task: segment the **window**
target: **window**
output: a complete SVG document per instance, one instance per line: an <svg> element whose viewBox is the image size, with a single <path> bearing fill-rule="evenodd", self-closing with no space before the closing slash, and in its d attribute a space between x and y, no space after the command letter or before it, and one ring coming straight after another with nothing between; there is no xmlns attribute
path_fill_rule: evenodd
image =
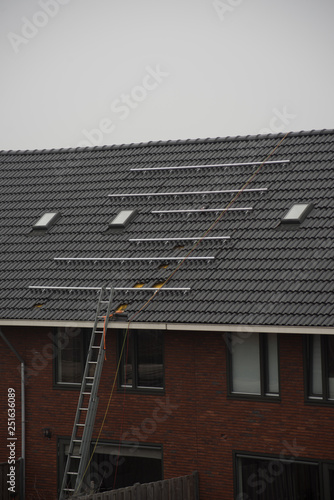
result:
<svg viewBox="0 0 334 500"><path fill-rule="evenodd" d="M130 486L136 483L146 483L162 480L162 447L159 445L139 445L138 442L131 444L108 443L99 441L96 447L92 441L91 453L94 448L94 454L83 482L83 487L87 494L108 491L114 489ZM69 448L69 439L60 438L58 447L59 451L58 459L59 477L58 487L60 490ZM67 487L75 488L75 478L68 483ZM74 454L78 448L74 447Z"/></svg>
<svg viewBox="0 0 334 500"><path fill-rule="evenodd" d="M299 224L303 222L314 206L311 204L294 204L289 210L282 220L283 223Z"/></svg>
<svg viewBox="0 0 334 500"><path fill-rule="evenodd" d="M73 328L58 328L55 333L54 342L56 351L55 362L55 380L57 385L80 385L81 383L86 361L89 343L89 339L91 331L89 329Z"/></svg>
<svg viewBox="0 0 334 500"><path fill-rule="evenodd" d="M306 357L307 389L307 397L311 400L319 402L329 402L334 403L334 336L330 335L311 335L306 337Z"/></svg>
<svg viewBox="0 0 334 500"><path fill-rule="evenodd" d="M136 210L122 210L115 216L109 224L107 231L107 232L111 233L116 232L120 232L124 230L128 225L135 217L138 213L138 211Z"/></svg>
<svg viewBox="0 0 334 500"><path fill-rule="evenodd" d="M298 499L309 500L319 500L322 498L320 494L320 467L318 462L297 460L294 457L289 460L266 457L258 457L243 455L236 455L236 469L237 499L258 500L294 500Z"/></svg>
<svg viewBox="0 0 334 500"><path fill-rule="evenodd" d="M163 332L152 330L140 330L134 331L130 330L126 336L126 332L120 334L119 339L119 355L122 355L119 382L120 386L136 390L151 390L163 389L164 385L163 346Z"/></svg>
<svg viewBox="0 0 334 500"><path fill-rule="evenodd" d="M32 231L37 233L41 232L45 232L58 220L60 216L60 212L48 212L43 215L33 226L33 230Z"/></svg>
<svg viewBox="0 0 334 500"><path fill-rule="evenodd" d="M262 397L273 397L277 398L279 394L278 344L277 334L267 334L251 333L245 338L239 337L237 333L231 333L227 345L229 373L229 394L235 396L242 395Z"/></svg>

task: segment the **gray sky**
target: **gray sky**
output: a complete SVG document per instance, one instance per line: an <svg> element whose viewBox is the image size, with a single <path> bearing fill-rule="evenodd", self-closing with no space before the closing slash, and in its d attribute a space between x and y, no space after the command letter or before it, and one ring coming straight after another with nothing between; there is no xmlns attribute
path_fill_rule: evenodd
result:
<svg viewBox="0 0 334 500"><path fill-rule="evenodd" d="M334 38L334 0L51 0L0 0L1 114L0 149L38 149L211 137L330 128L334 128L334 69L333 60Z"/></svg>

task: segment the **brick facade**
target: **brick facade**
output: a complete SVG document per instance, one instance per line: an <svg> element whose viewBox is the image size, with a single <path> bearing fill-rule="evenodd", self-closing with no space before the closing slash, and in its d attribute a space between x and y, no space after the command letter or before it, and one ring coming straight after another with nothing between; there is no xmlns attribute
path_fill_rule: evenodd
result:
<svg viewBox="0 0 334 500"><path fill-rule="evenodd" d="M124 431L137 436L144 443L163 444L163 473L165 479L191 473L194 469L199 471L201 500L229 500L233 498L233 451L278 455L285 450L293 450L299 458L333 460L334 440L332 426L334 407L306 404L304 398L303 339L301 335L280 335L279 342L280 366L280 401L264 401L238 400L227 397L226 345L222 334L206 332L182 332L166 331L165 336L165 394L124 394L116 388L101 436L103 440L118 441ZM32 369L26 388L26 500L38 499L57 499L57 437L70 437L78 398L78 390L53 388L53 371L50 346L52 329L1 327L4 333L25 361L28 368ZM20 438L20 385L19 361L0 338L1 380L1 414L6 415L7 389L13 386L17 395L16 437ZM107 341L107 358L105 362L100 387L100 399L93 437L97 437L111 389L116 368L116 330L109 330ZM6 420L2 418L1 429L0 463L7 461L6 439L7 435ZM52 439L42 437L45 426L52 429ZM21 452L20 439L17 440L17 458Z"/></svg>

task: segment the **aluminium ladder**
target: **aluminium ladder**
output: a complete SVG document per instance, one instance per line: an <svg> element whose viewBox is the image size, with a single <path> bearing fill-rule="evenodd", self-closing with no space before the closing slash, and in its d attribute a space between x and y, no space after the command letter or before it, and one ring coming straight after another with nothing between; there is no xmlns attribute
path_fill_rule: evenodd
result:
<svg viewBox="0 0 334 500"><path fill-rule="evenodd" d="M59 500L64 500L72 496L83 494L83 483L86 470L89 464L90 450L91 439L94 425L98 402L97 396L102 370L104 359L104 334L107 330L111 311L111 307L114 291L112 287L109 289L102 287L99 294L98 303L84 372L82 381L78 403L69 449L68 456L65 469L60 493ZM104 320L104 328L97 326Z"/></svg>

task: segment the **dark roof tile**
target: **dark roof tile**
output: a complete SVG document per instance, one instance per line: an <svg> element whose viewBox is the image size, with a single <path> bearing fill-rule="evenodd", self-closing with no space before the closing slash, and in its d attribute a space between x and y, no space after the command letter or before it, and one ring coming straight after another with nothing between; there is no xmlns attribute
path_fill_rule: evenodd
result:
<svg viewBox="0 0 334 500"><path fill-rule="evenodd" d="M264 165L247 188L267 187L267 193L243 192L233 206L253 207L253 211L228 211L215 223L223 208L233 199L234 194L164 196L108 198L111 193L190 191L204 191L226 189L240 189L251 177L257 167L249 165L196 169L135 172L130 168L213 164L263 161L284 135L236 137L221 139L167 142L87 149L22 152L0 152L1 185L0 190L0 249L1 289L0 316L4 319L93 320L95 296L82 293L38 292L46 301L42 308L33 308L35 299L28 289L29 285L70 286L99 286L112 283L116 287L131 287L140 280L151 286L162 277L167 278L175 270L173 277L167 284L171 287L192 287L186 295L162 290L139 316L137 321L318 326L333 326L333 251L334 131L290 133L270 159L291 160L287 163ZM159 269L160 261L142 261L140 257L150 256L183 257L193 248L194 242L183 240L183 250L175 250L176 242L129 243L128 238L186 237L203 235L210 229L208 236L231 236L231 240L203 240L190 256L215 256L214 261L188 260L179 267L180 261L170 261L167 270ZM287 210L296 202L312 202L316 206L299 229L277 231L276 227ZM122 234L105 234L109 221L119 210L137 208L139 213ZM42 213L58 209L62 216L46 235L30 236L31 226ZM150 296L150 292L116 292L115 302L129 300L129 311L136 312ZM55 262L53 257L135 257L134 261L86 262L77 263ZM151 210L203 208L217 208L217 212L150 214Z"/></svg>

